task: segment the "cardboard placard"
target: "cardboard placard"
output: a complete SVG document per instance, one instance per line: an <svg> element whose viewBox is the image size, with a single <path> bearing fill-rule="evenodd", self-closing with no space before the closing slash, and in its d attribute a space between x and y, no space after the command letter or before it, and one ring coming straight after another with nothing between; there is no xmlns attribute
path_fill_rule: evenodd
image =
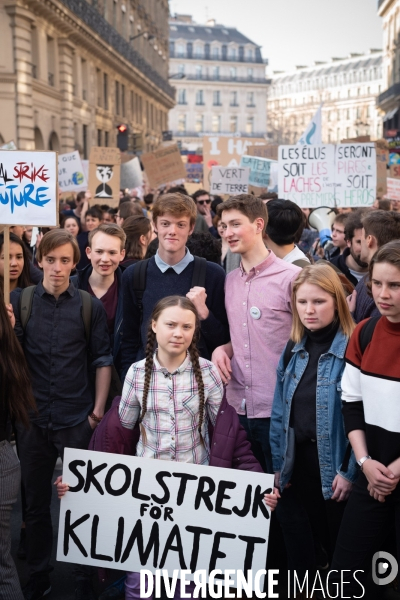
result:
<svg viewBox="0 0 400 600"><path fill-rule="evenodd" d="M272 145L267 145L249 146L247 149L247 154L250 156L254 156L268 159L278 161L278 156L279 146L276 144L270 144Z"/></svg>
<svg viewBox="0 0 400 600"><path fill-rule="evenodd" d="M143 184L143 178L139 158L135 157L130 160L121 164L121 179L120 183L121 189L131 189L139 187Z"/></svg>
<svg viewBox="0 0 400 600"><path fill-rule="evenodd" d="M79 152L75 150L74 152L58 155L58 177L59 189L63 192L68 192L72 191L75 192L86 191L88 185Z"/></svg>
<svg viewBox="0 0 400 600"><path fill-rule="evenodd" d="M269 159L262 158L255 156L245 155L241 157L240 166L250 168L249 184L255 187L262 188L268 188L271 184L271 169L273 162Z"/></svg>
<svg viewBox="0 0 400 600"><path fill-rule="evenodd" d="M337 206L342 207L359 207L372 206L376 198L377 170L376 148L374 143L357 143L353 144L338 144L335 148L335 193Z"/></svg>
<svg viewBox="0 0 400 600"><path fill-rule="evenodd" d="M57 152L35 151L14 151L0 150L0 225L23 225L58 226L58 186L57 177L58 173Z"/></svg>
<svg viewBox="0 0 400 600"><path fill-rule="evenodd" d="M201 183L203 178L203 164L196 162L192 163L188 162L185 164L186 174L186 182Z"/></svg>
<svg viewBox="0 0 400 600"><path fill-rule="evenodd" d="M387 181L387 191L385 195L386 199L399 201L400 199L400 178L388 178Z"/></svg>
<svg viewBox="0 0 400 600"><path fill-rule="evenodd" d="M400 164L392 164L394 165L390 165L389 173L389 177L393 179L400 178Z"/></svg>
<svg viewBox="0 0 400 600"><path fill-rule="evenodd" d="M301 208L315 208L319 206L335 206L335 147L331 145L287 145L279 147L278 180L279 196L297 203Z"/></svg>
<svg viewBox="0 0 400 600"><path fill-rule="evenodd" d="M63 463L63 481L69 484L70 489L61 500L57 555L57 560L62 561L128 571L167 569L171 576L174 570L191 569L192 574L187 577L193 580L193 571L202 570L231 569L235 572L250 569L257 571L265 569L271 513L264 504L263 495L272 491L274 483L273 475L230 469L66 448Z"/></svg>
<svg viewBox="0 0 400 600"><path fill-rule="evenodd" d="M247 194L250 174L250 168L246 167L226 167L214 166L211 170L210 194L222 195L226 194L230 196L241 194Z"/></svg>
<svg viewBox="0 0 400 600"><path fill-rule="evenodd" d="M98 204L107 204L112 207L117 207L119 203L121 156L119 148L101 147L92 147L89 159L89 189L92 195L90 202L91 205Z"/></svg>
<svg viewBox="0 0 400 600"><path fill-rule="evenodd" d="M234 167L239 167L241 156L247 154L249 146L260 145L265 146L265 139L261 138L253 138L221 136L217 134L214 136L205 136L203 139L203 159L204 175L203 180L206 190L210 183L211 169L213 166Z"/></svg>
<svg viewBox="0 0 400 600"><path fill-rule="evenodd" d="M141 160L148 178L149 183L152 188L157 188L164 184L186 178L186 173L185 166L182 160L177 144L170 144L153 152L142 155Z"/></svg>

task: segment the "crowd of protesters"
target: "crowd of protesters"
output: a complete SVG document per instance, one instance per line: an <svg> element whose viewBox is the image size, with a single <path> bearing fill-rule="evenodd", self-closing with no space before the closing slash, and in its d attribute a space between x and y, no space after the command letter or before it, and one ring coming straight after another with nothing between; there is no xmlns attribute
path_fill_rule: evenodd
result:
<svg viewBox="0 0 400 600"><path fill-rule="evenodd" d="M334 211L331 252L318 249L318 233L309 224L310 211L273 194L233 196L224 201L200 189L191 198L182 185L157 194L149 194L141 201L121 190L119 208L90 204L90 194L81 192L70 205L61 205L60 228L41 231L33 241L31 228L12 228L9 257L4 256L4 239L0 236L0 288L4 278L4 261L9 260L11 304L0 301L0 600L40 600L51 593L52 523L50 509L56 462L66 448L105 450L103 439L112 440L120 428L141 427L135 451L137 456L275 474L275 488L264 500L274 513L286 549L287 567L301 579L322 569L345 570L350 574L342 591L343 597L355 597L361 588L354 576L395 532L400 559L400 284L400 213L397 206L379 201L374 208ZM11 551L10 514L20 492L22 509L19 559L26 560L30 578L20 583ZM75 600L93 600L93 568L73 564ZM112 584L100 598L140 598L139 573L127 573L120 591ZM58 478L56 482L59 498L68 493L68 485ZM223 439L223 456L213 438ZM306 597L302 591L291 597Z"/></svg>

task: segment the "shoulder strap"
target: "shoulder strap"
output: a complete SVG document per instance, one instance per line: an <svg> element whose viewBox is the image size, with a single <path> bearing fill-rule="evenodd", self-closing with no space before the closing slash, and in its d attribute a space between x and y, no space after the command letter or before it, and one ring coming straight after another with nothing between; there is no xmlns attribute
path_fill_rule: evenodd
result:
<svg viewBox="0 0 400 600"><path fill-rule="evenodd" d="M87 292L83 290L79 289L79 293L81 298L82 304L82 316L84 324L86 342L88 347L90 342L91 325L92 309L92 299L91 295Z"/></svg>
<svg viewBox="0 0 400 600"><path fill-rule="evenodd" d="M20 295L19 302L20 322L24 333L28 322L31 315L33 299L34 291L35 293L36 286L30 286L23 289Z"/></svg>
<svg viewBox="0 0 400 600"><path fill-rule="evenodd" d="M365 323L360 332L359 337L360 347L363 355L366 349L366 348L372 339L375 328L377 324L381 317L372 317Z"/></svg>
<svg viewBox="0 0 400 600"><path fill-rule="evenodd" d="M148 263L150 259L145 259L136 263L133 270L133 285L134 291L140 314L140 324L143 320L143 295L146 288L146 284L147 272Z"/></svg>
<svg viewBox="0 0 400 600"><path fill-rule="evenodd" d="M292 264L300 267L303 268L307 266L310 266L311 263L308 261L304 259L300 259L293 261Z"/></svg>
<svg viewBox="0 0 400 600"><path fill-rule="evenodd" d="M206 275L207 265L207 260L202 257L194 256L194 266L191 287L199 286L205 288Z"/></svg>
<svg viewBox="0 0 400 600"><path fill-rule="evenodd" d="M284 369L286 370L287 367L291 359L292 355L292 349L294 348L295 344L296 343L292 340L290 338L285 348L284 355Z"/></svg>

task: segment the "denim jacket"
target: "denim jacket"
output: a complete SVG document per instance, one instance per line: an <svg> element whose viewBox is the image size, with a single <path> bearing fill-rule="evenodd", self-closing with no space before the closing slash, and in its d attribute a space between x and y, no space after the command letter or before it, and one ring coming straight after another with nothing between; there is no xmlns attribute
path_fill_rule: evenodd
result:
<svg viewBox="0 0 400 600"><path fill-rule="evenodd" d="M323 495L326 500L333 495L332 484L337 472L352 483L357 479L358 473L354 453L350 453L349 442L345 434L341 408L341 380L345 364L344 358L348 339L339 329L328 352L320 356L318 364L316 399L317 407L317 444ZM307 366L309 355L305 348L306 336L292 349L292 356L285 371L284 366L284 352L280 359L277 371L277 379L271 416L270 437L274 472L280 472L281 492L290 481L294 466L295 440L293 429L289 427L292 400L298 384Z"/></svg>

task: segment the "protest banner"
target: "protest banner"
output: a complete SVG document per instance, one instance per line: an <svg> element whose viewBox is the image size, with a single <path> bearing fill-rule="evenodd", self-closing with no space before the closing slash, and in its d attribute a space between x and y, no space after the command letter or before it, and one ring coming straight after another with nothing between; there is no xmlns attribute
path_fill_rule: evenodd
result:
<svg viewBox="0 0 400 600"><path fill-rule="evenodd" d="M186 182L197 183L201 183L203 176L203 164L196 162L191 163L190 161L185 164L186 174Z"/></svg>
<svg viewBox="0 0 400 600"><path fill-rule="evenodd" d="M275 144L269 144L271 145L266 145L248 146L247 151L247 155L252 156L256 156L261 158L265 158L277 161L278 159L278 152L279 146Z"/></svg>
<svg viewBox="0 0 400 600"><path fill-rule="evenodd" d="M400 178L387 178L387 190L385 195L385 199L386 198L390 200L396 200L396 201L400 200Z"/></svg>
<svg viewBox="0 0 400 600"><path fill-rule="evenodd" d="M74 152L58 155L58 179L59 189L63 192L68 192L72 191L75 192L86 191L88 184L85 175L81 159L78 151L74 151Z"/></svg>
<svg viewBox="0 0 400 600"><path fill-rule="evenodd" d="M105 203L112 207L118 207L119 203L120 180L121 164L121 154L119 148L103 147L92 147L89 159L89 189L92 195L90 202L91 205Z"/></svg>
<svg viewBox="0 0 400 600"><path fill-rule="evenodd" d="M271 166L274 162L272 160L245 155L241 157L240 167L250 168L249 184L255 187L262 188L269 188L271 181Z"/></svg>
<svg viewBox="0 0 400 600"><path fill-rule="evenodd" d="M389 177L393 179L400 178L400 164L393 164L391 165L390 166L389 173Z"/></svg>
<svg viewBox="0 0 400 600"><path fill-rule="evenodd" d="M222 194L233 195L248 193L248 188L250 172L250 167L227 167L213 166L211 172L210 193L220 195Z"/></svg>
<svg viewBox="0 0 400 600"><path fill-rule="evenodd" d="M265 139L261 138L246 138L215 135L216 136L207 136L203 137L203 182L206 190L210 183L211 171L212 166L238 167L240 163L241 155L248 154L247 150L249 146L260 145L265 146Z"/></svg>
<svg viewBox="0 0 400 600"><path fill-rule="evenodd" d="M335 206L335 147L331 145L287 145L279 147L278 178L279 197L291 200L304 208L315 208L321 206Z"/></svg>
<svg viewBox="0 0 400 600"><path fill-rule="evenodd" d="M135 157L130 160L121 164L121 178L120 185L121 189L131 189L139 187L143 184L143 178L139 158Z"/></svg>
<svg viewBox="0 0 400 600"><path fill-rule="evenodd" d="M152 188L157 188L161 185L181 179L185 179L186 175L186 170L179 151L177 144L170 144L154 151L142 155L141 160L145 170L149 183Z"/></svg>
<svg viewBox="0 0 400 600"><path fill-rule="evenodd" d="M201 182L200 183L196 183L188 182L186 181L184 185L185 185L185 189L186 189L189 195L193 195L197 190L202 189L203 189L203 186Z"/></svg>
<svg viewBox="0 0 400 600"><path fill-rule="evenodd" d="M58 210L57 153L40 151L18 151L0 150L0 230L3 226L4 246L4 256L9 257L9 225L15 225L58 226ZM4 302L9 303L9 260L4 260Z"/></svg>
<svg viewBox="0 0 400 600"><path fill-rule="evenodd" d="M265 569L270 521L270 513L262 497L273 490L273 475L183 463L66 448L63 463L63 481L69 484L69 490L61 500L57 555L57 560L61 561L137 572L144 568L154 573L159 569L167 569L171 577L174 570L190 569L192 580L194 571L205 570L207 574L215 569L241 571Z"/></svg>
<svg viewBox="0 0 400 600"><path fill-rule="evenodd" d="M371 143L339 144L335 147L335 191L336 205L339 207L355 207L372 206L376 197L377 173L377 164L375 144Z"/></svg>

